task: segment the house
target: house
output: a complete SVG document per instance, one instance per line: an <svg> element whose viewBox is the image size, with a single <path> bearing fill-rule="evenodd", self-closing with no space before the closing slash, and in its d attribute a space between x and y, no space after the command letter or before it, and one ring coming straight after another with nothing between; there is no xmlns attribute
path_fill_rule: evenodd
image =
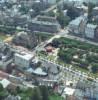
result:
<svg viewBox="0 0 98 100"><path fill-rule="evenodd" d="M71 21L68 26L69 26L69 33L73 34L74 35L80 36L85 38L93 40L97 42L98 40L98 25L94 25L93 23L87 23L87 17L85 16L79 16L81 17L77 17L76 19Z"/></svg>
<svg viewBox="0 0 98 100"><path fill-rule="evenodd" d="M86 38L93 39L96 41L98 41L98 26L96 25L91 24L87 24L87 26L85 28L85 34Z"/></svg>
<svg viewBox="0 0 98 100"><path fill-rule="evenodd" d="M10 81L6 79L2 79L1 81L0 79L0 84L2 84L3 88L7 88L11 83Z"/></svg>
<svg viewBox="0 0 98 100"><path fill-rule="evenodd" d="M57 0L42 0L45 2L49 4L55 4Z"/></svg>
<svg viewBox="0 0 98 100"><path fill-rule="evenodd" d="M30 67L30 65L34 56L33 54L25 53L20 53L22 54L16 53L15 53L14 57L14 61L17 66L26 68L29 67Z"/></svg>
<svg viewBox="0 0 98 100"><path fill-rule="evenodd" d="M98 7L94 7L92 13L93 17L94 16L98 15Z"/></svg>
<svg viewBox="0 0 98 100"><path fill-rule="evenodd" d="M84 33L85 29L85 27L87 22L86 18L87 20L86 16L81 16L79 17L78 17L74 20L71 21L68 26L69 26L69 32L70 32L77 35L82 34Z"/></svg>
<svg viewBox="0 0 98 100"><path fill-rule="evenodd" d="M40 21L50 22L53 23L57 23L57 21L55 17L43 16L39 16L41 15L37 16L37 20Z"/></svg>
<svg viewBox="0 0 98 100"><path fill-rule="evenodd" d="M70 96L74 96L75 89L69 88L71 87L67 87L63 90L62 97L67 98ZM70 100L77 100L75 99L71 98L73 99L67 99Z"/></svg>
<svg viewBox="0 0 98 100"><path fill-rule="evenodd" d="M82 1L87 3L92 2L90 3L98 4L98 0L82 0Z"/></svg>

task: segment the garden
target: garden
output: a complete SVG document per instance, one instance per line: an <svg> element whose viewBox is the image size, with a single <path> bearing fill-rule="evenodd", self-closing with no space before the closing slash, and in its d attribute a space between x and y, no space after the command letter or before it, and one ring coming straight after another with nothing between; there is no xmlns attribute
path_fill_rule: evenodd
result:
<svg viewBox="0 0 98 100"><path fill-rule="evenodd" d="M59 60L63 61L64 63L71 64L75 66L79 66L78 67L91 72L95 74L96 73L97 75L98 71L98 46L96 46L86 43L75 40L70 39L63 37L62 37L58 39L54 39L52 42L52 46L56 48L60 48L58 52L58 56L57 54Z"/></svg>

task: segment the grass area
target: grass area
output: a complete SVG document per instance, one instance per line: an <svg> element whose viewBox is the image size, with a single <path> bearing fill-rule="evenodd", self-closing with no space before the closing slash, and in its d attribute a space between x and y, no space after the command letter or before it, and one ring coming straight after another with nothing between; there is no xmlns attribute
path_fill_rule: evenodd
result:
<svg viewBox="0 0 98 100"><path fill-rule="evenodd" d="M59 58L54 61L60 65L67 67L69 67L71 64L73 67L73 71L74 69L88 74L93 77L98 77L98 73L95 71L98 70L96 67L95 65L94 67L94 64L98 65L98 55L97 57L98 51L98 46L93 45L86 43L85 43L75 40L65 38L61 38L59 39L55 39L57 40L53 42L54 47L57 48L59 47L59 49L62 45L62 49L59 50L59 56L58 54ZM55 60L55 56L46 54L45 52L40 52L40 56L42 56L44 58L49 59L47 60L53 61ZM90 71L89 70L89 66L93 67L91 68L92 72ZM73 57L76 55L79 57L77 59ZM94 73L94 70L96 74L92 74ZM96 68L97 69L94 69L92 68ZM61 59L62 58L64 59Z"/></svg>
<svg viewBox="0 0 98 100"><path fill-rule="evenodd" d="M44 32L37 32L35 33L36 35L39 39L39 40L44 41L49 39L54 36L53 34Z"/></svg>
<svg viewBox="0 0 98 100"><path fill-rule="evenodd" d="M62 97L56 94L57 95L52 95L50 96L50 100L64 100Z"/></svg>
<svg viewBox="0 0 98 100"><path fill-rule="evenodd" d="M92 76L96 78L98 78L98 73L95 74L91 73L90 72L90 76Z"/></svg>
<svg viewBox="0 0 98 100"><path fill-rule="evenodd" d="M58 57L60 60L61 61L57 61L61 66L62 64L65 65L66 63L71 65L72 64L74 68L75 69L76 69L82 72L89 73L90 73L91 76L95 76L98 77L98 75L93 74L91 73L95 73L98 74L98 66L97 68L98 64L98 46L93 45L88 43L81 42L77 40L70 39L63 37L62 37L58 39L54 39L52 42L52 45L56 48L60 48L58 53Z"/></svg>
<svg viewBox="0 0 98 100"><path fill-rule="evenodd" d="M47 54L45 54L42 52L38 52L37 55L43 57L43 58L47 57Z"/></svg>
<svg viewBox="0 0 98 100"><path fill-rule="evenodd" d="M73 67L77 70L78 70L82 72L88 73L88 70L82 68L77 66Z"/></svg>
<svg viewBox="0 0 98 100"><path fill-rule="evenodd" d="M55 56L51 55L50 56L49 54L48 59L52 61L55 59Z"/></svg>
<svg viewBox="0 0 98 100"><path fill-rule="evenodd" d="M0 39L1 41L5 40L8 36L4 34L0 33Z"/></svg>

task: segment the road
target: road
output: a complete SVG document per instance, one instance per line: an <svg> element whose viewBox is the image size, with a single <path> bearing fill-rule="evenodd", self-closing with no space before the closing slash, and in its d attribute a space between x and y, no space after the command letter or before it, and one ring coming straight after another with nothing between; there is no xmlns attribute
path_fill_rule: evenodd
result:
<svg viewBox="0 0 98 100"><path fill-rule="evenodd" d="M51 38L52 39L47 40L47 43L53 42L51 41L56 38L65 37L71 39L80 41L86 43L98 46L98 43L88 40L84 38L82 38L68 34L69 33L67 28L64 30L62 30L57 34Z"/></svg>
<svg viewBox="0 0 98 100"><path fill-rule="evenodd" d="M87 80L88 77L89 79L89 75L88 74L77 70L73 70L71 66L70 67L66 66L63 66L59 64L56 62L51 61L47 60L47 56L46 58L40 57L39 58L40 60L45 61L49 63L51 63L55 65L60 67L63 71L68 72L72 74L74 75L72 76L76 76L80 78L81 79ZM93 82L98 83L97 79L96 81L95 78L92 78L93 80Z"/></svg>
<svg viewBox="0 0 98 100"><path fill-rule="evenodd" d="M64 0L61 0L54 5L44 11L41 12L45 13L49 13L47 12L51 11L57 7L58 5L63 4Z"/></svg>

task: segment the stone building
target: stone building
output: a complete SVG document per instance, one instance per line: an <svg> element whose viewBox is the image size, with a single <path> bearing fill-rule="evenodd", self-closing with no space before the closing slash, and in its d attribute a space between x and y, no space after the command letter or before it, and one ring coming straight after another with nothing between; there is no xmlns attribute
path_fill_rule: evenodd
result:
<svg viewBox="0 0 98 100"><path fill-rule="evenodd" d="M41 16L43 17L39 17L35 20L31 20L33 21L29 23L28 28L32 31L38 31L42 32L55 33L59 31L61 27L60 26L58 22L55 21L57 20L52 17Z"/></svg>

